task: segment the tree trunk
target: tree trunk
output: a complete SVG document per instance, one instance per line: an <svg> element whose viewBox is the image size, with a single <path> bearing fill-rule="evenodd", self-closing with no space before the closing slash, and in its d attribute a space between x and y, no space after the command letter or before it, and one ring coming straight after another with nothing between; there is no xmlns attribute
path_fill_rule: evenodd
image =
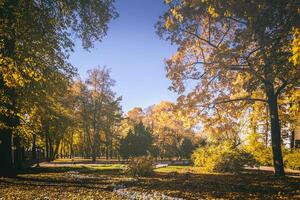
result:
<svg viewBox="0 0 300 200"><path fill-rule="evenodd" d="M22 169L22 153L20 140L20 136L16 135L18 136L15 136L13 140L14 142L15 149L14 154L14 164L16 171L21 171Z"/></svg>
<svg viewBox="0 0 300 200"><path fill-rule="evenodd" d="M295 130L292 130L291 133L290 142L290 146L291 150L293 150L295 146Z"/></svg>
<svg viewBox="0 0 300 200"><path fill-rule="evenodd" d="M32 146L32 160L36 160L37 156L36 158L36 136L34 133L33 137Z"/></svg>
<svg viewBox="0 0 300 200"><path fill-rule="evenodd" d="M96 156L95 147L93 147L92 150L92 162L96 162Z"/></svg>
<svg viewBox="0 0 300 200"><path fill-rule="evenodd" d="M285 176L283 161L281 147L281 137L280 122L278 113L278 109L277 96L275 95L273 87L271 87L267 89L268 103L270 113L271 129L271 141L272 145L273 161L275 173L276 176Z"/></svg>
<svg viewBox="0 0 300 200"><path fill-rule="evenodd" d="M265 145L266 149L268 146L268 142L269 138L268 140L269 128L269 122L268 117L269 113L269 109L266 105L266 123L265 138Z"/></svg>
<svg viewBox="0 0 300 200"><path fill-rule="evenodd" d="M45 130L45 126L44 128L45 140L45 144L46 158L47 161L50 161L49 144L49 141L47 140L49 140L47 131Z"/></svg>
<svg viewBox="0 0 300 200"><path fill-rule="evenodd" d="M11 143L12 137L11 130L9 129L2 128L0 134L0 176L14 176L15 174L15 172L12 161L12 141Z"/></svg>

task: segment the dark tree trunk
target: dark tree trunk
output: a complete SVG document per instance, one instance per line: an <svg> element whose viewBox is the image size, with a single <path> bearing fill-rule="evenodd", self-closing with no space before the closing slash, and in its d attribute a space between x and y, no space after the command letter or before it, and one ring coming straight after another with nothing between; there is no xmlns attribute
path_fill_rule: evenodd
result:
<svg viewBox="0 0 300 200"><path fill-rule="evenodd" d="M15 170L13 166L12 159L12 141L11 143L12 137L11 130L9 129L3 129L5 128L1 129L0 138L0 176L14 176L15 174Z"/></svg>
<svg viewBox="0 0 300 200"><path fill-rule="evenodd" d="M273 163L275 171L275 175L278 176L285 176L281 146L281 135L280 122L278 113L278 109L277 96L275 95L273 87L270 87L267 89L268 103L270 113L271 129L271 139L272 147L273 159Z"/></svg>
<svg viewBox="0 0 300 200"><path fill-rule="evenodd" d="M109 149L108 145L106 145L105 150L105 155L107 161L109 158Z"/></svg>
<svg viewBox="0 0 300 200"><path fill-rule="evenodd" d="M32 160L36 160L37 156L36 158L36 136L34 133L33 137L32 146Z"/></svg>
<svg viewBox="0 0 300 200"><path fill-rule="evenodd" d="M291 133L290 142L290 146L291 150L293 150L295 146L295 130L292 130Z"/></svg>
<svg viewBox="0 0 300 200"><path fill-rule="evenodd" d="M51 159L52 151L52 147L49 134L49 125L47 121L47 119L43 119L42 122L42 127L45 139L45 146L46 156L46 160L49 162Z"/></svg>
<svg viewBox="0 0 300 200"><path fill-rule="evenodd" d="M92 162L96 162L96 154L94 146L92 149Z"/></svg>
<svg viewBox="0 0 300 200"><path fill-rule="evenodd" d="M269 113L269 109L270 108L266 107L266 124L265 139L265 145L267 149L268 145L268 142L269 138L268 140L269 128L269 118L268 120Z"/></svg>
<svg viewBox="0 0 300 200"><path fill-rule="evenodd" d="M53 152L54 154L53 145L51 140L48 136L49 148L49 160L52 161L53 161Z"/></svg>
<svg viewBox="0 0 300 200"><path fill-rule="evenodd" d="M13 141L14 141L15 150L14 153L14 164L16 171L21 171L22 169L22 152L21 145L20 136L16 135L18 136L15 136Z"/></svg>

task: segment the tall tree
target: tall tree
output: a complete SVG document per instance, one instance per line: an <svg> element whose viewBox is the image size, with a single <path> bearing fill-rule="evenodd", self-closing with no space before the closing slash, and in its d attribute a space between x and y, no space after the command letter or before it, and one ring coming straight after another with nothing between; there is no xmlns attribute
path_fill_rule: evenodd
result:
<svg viewBox="0 0 300 200"><path fill-rule="evenodd" d="M167 68L168 76L172 81L172 89L182 94L186 92L185 80L189 80L196 86L185 96L183 95L180 99L204 111L208 117L217 114L218 110L227 109L223 104L229 104L237 106L248 105L255 101L265 102L269 108L269 119L271 123L271 138L275 175L285 176L281 148L281 132L278 111L278 97L299 84L300 73L299 56L299 14L297 1L220 1L206 0L202 1L192 0L166 0L169 8L158 24L158 34L170 40L179 46L176 54L167 61Z"/></svg>
<svg viewBox="0 0 300 200"><path fill-rule="evenodd" d="M19 99L18 92L28 85L34 82L45 81L49 71L58 71L70 77L73 73L74 69L67 61L68 56L74 45L72 40L75 36L81 39L84 48L88 48L93 47L93 42L102 38L106 34L107 24L111 19L117 16L113 4L113 0L65 1L49 1L1 0L0 3L0 75L1 110L0 117L0 175L6 175L13 174L13 169L11 153L11 139L13 129L19 125L19 116L20 108L15 100Z"/></svg>
<svg viewBox="0 0 300 200"><path fill-rule="evenodd" d="M96 69L89 70L88 73L89 76L86 82L87 86L89 89L90 97L89 95L90 100L91 110L91 117L92 143L92 161L96 161L97 152L96 151L100 144L100 132L102 132L104 127L104 119L103 119L105 111L105 106L114 99L115 94L112 90L113 85L114 87L115 82L110 76L110 72L106 68L100 69L102 68L94 68Z"/></svg>

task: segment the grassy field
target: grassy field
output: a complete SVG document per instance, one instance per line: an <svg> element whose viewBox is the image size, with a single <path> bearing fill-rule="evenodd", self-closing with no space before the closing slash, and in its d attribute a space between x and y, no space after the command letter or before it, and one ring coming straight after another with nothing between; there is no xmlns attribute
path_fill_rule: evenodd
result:
<svg viewBox="0 0 300 200"><path fill-rule="evenodd" d="M171 197L176 197L186 199L300 199L300 174L295 173L291 173L285 178L275 178L270 171L246 170L241 174L233 174L203 173L199 168L188 166L172 166L156 169L155 176L137 179L128 177L123 172L125 165L117 164L103 164L94 166L72 166L64 167L56 166L48 167L32 168L20 174L15 178L0 178L0 199L104 199L147 199L150 195L157 194L152 199L171 199Z"/></svg>

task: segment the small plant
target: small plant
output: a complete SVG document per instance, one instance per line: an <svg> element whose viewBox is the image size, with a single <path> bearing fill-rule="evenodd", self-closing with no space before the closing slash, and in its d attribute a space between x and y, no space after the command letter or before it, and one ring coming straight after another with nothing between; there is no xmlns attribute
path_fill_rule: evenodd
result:
<svg viewBox="0 0 300 200"><path fill-rule="evenodd" d="M130 158L127 170L127 172L129 175L137 177L142 176L149 176L153 174L154 172L154 162L152 158L150 157L144 156L140 156L142 157L134 157Z"/></svg>

